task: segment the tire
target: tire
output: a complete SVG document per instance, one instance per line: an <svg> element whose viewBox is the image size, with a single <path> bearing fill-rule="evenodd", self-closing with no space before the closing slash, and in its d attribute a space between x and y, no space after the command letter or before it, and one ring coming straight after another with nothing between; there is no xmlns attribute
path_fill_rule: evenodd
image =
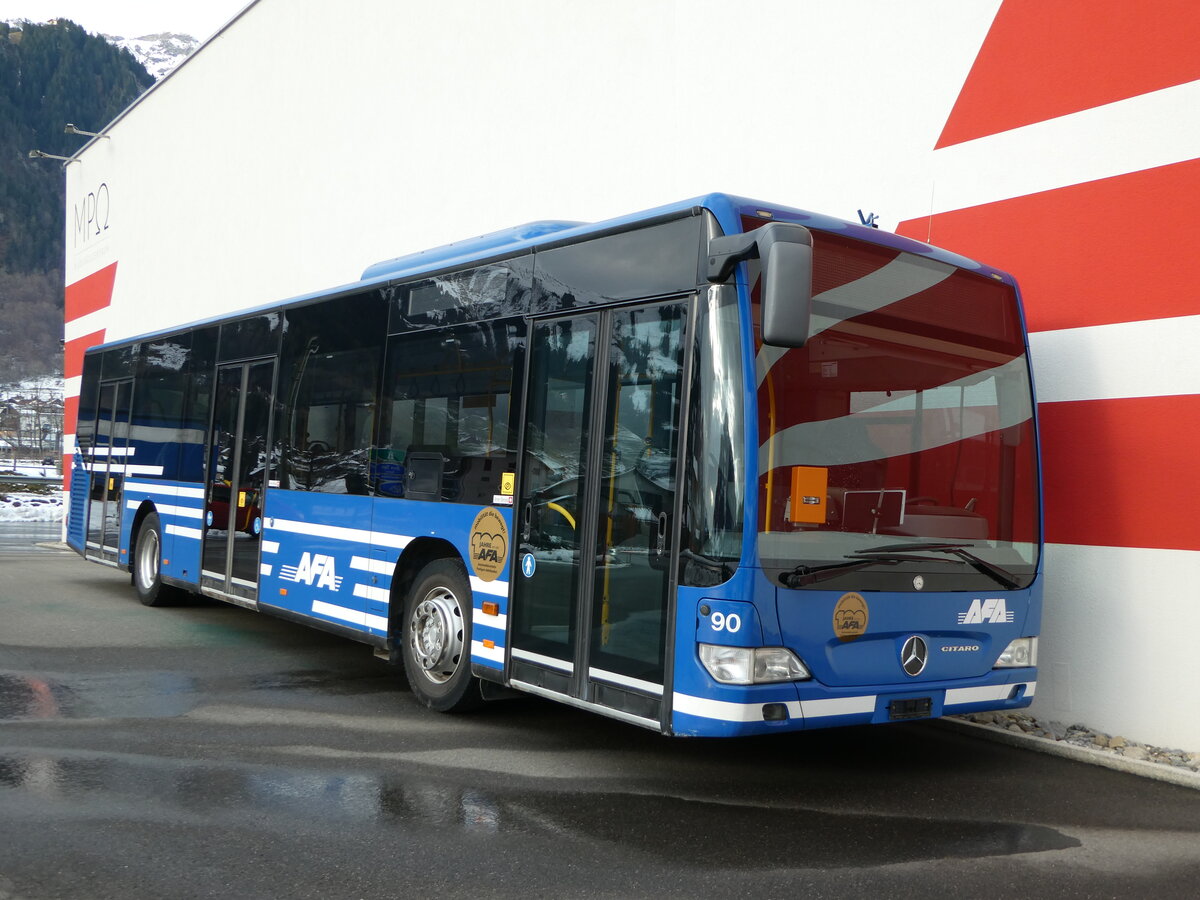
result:
<svg viewBox="0 0 1200 900"><path fill-rule="evenodd" d="M167 605L173 597L174 591L162 583L161 570L162 531L158 514L152 511L144 519L138 533L131 567L132 581L139 600L144 605L153 607Z"/></svg>
<svg viewBox="0 0 1200 900"><path fill-rule="evenodd" d="M471 594L466 571L461 561L456 559L438 559L427 564L418 574L405 599L403 618L402 653L406 674L414 696L427 707L440 712L460 712L476 708L483 702L478 683L470 671L471 622Z"/></svg>

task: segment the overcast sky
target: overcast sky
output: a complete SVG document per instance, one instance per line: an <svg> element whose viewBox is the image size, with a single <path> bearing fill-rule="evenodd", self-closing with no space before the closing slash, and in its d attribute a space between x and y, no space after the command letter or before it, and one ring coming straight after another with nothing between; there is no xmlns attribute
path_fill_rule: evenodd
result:
<svg viewBox="0 0 1200 900"><path fill-rule="evenodd" d="M27 19L36 23L59 17L70 19L89 31L130 38L165 32L185 33L204 41L249 4L251 0L0 0L0 20Z"/></svg>

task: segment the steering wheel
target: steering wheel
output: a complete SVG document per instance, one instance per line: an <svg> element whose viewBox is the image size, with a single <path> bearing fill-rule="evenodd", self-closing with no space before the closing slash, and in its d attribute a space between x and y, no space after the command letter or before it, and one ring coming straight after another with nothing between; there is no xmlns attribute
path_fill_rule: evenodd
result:
<svg viewBox="0 0 1200 900"><path fill-rule="evenodd" d="M329 453L331 449L330 445L323 441L318 440L309 442L307 448L307 452L312 453Z"/></svg>

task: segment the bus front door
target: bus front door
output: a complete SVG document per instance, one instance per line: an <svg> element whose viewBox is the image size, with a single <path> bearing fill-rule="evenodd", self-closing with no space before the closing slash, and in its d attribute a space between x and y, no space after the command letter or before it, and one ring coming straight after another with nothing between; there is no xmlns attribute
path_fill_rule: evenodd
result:
<svg viewBox="0 0 1200 900"><path fill-rule="evenodd" d="M217 371L207 473L205 523L202 564L202 586L240 605L256 607L262 523L262 507L271 459L268 446L275 362L268 360L219 366Z"/></svg>
<svg viewBox="0 0 1200 900"><path fill-rule="evenodd" d="M132 380L102 383L98 395L93 444L86 450L90 478L85 557L112 564L117 563L123 510L123 487L129 443Z"/></svg>
<svg viewBox="0 0 1200 900"><path fill-rule="evenodd" d="M660 721L674 580L672 560L681 413L683 407L686 300L536 322L533 329L517 524L518 542L514 575L510 679L525 689L608 708L615 715L648 724Z"/></svg>

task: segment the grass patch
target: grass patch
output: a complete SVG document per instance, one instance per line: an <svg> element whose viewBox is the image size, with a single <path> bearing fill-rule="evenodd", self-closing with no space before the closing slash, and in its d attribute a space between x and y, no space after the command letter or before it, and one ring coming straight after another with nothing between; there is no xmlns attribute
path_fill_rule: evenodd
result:
<svg viewBox="0 0 1200 900"><path fill-rule="evenodd" d="M6 493L16 493L49 496L57 493L60 489L59 485L32 483L28 484L22 483L5 482L0 475L0 498L7 499Z"/></svg>

